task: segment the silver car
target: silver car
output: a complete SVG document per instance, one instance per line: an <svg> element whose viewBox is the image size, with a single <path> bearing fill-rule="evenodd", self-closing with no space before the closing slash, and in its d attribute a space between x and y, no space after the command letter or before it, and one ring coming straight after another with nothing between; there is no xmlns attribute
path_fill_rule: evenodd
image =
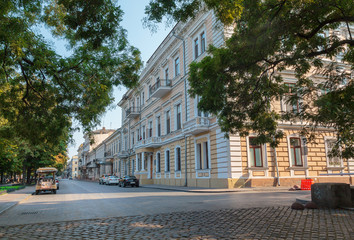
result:
<svg viewBox="0 0 354 240"><path fill-rule="evenodd" d="M106 181L107 186L108 185L112 185L113 184L118 185L119 181L119 178L115 176L109 176L107 180Z"/></svg>

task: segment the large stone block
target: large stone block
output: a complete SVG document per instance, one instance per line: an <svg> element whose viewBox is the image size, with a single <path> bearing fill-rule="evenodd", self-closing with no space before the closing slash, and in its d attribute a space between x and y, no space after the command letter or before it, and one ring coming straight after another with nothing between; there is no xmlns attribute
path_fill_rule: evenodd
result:
<svg viewBox="0 0 354 240"><path fill-rule="evenodd" d="M349 184L341 183L316 183L311 186L311 195L312 201L318 205L320 207L338 208L339 207L352 207L351 191L350 186Z"/></svg>

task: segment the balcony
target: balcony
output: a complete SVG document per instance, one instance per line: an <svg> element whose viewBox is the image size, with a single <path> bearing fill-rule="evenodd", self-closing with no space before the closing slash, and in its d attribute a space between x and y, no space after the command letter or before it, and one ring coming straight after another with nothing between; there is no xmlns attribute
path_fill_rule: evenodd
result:
<svg viewBox="0 0 354 240"><path fill-rule="evenodd" d="M157 80L157 81L154 85L149 88L150 97L161 98L171 91L172 87L172 80L168 80L168 79L165 80L163 79L159 80Z"/></svg>
<svg viewBox="0 0 354 240"><path fill-rule="evenodd" d="M119 154L117 155L119 159L120 158L127 158L129 156L129 152L127 150L123 150L117 153Z"/></svg>
<svg viewBox="0 0 354 240"><path fill-rule="evenodd" d="M161 137L152 137L147 139L138 141L135 145L135 147L136 149L144 147L155 148L160 147L162 146L162 142Z"/></svg>
<svg viewBox="0 0 354 240"><path fill-rule="evenodd" d="M139 116L140 116L140 107L131 107L127 109L126 112L126 118L130 118L133 119Z"/></svg>
<svg viewBox="0 0 354 240"><path fill-rule="evenodd" d="M183 132L186 134L198 134L209 130L210 122L209 118L207 117L197 117L183 124Z"/></svg>

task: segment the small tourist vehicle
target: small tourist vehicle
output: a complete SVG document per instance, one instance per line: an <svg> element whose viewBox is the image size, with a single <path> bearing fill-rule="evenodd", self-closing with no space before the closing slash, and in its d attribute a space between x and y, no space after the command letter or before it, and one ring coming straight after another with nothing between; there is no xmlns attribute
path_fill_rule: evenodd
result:
<svg viewBox="0 0 354 240"><path fill-rule="evenodd" d="M41 192L49 191L55 194L56 194L57 188L57 186L55 176L57 169L52 167L44 167L46 168L41 168L37 169L36 173L38 174L38 177L36 185L36 195L37 195Z"/></svg>

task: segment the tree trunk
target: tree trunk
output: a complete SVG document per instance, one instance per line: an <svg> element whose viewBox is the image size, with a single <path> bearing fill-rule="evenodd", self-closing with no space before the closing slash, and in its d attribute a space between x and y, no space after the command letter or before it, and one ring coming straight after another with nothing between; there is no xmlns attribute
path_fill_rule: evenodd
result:
<svg viewBox="0 0 354 240"><path fill-rule="evenodd" d="M31 181L31 169L29 166L27 169L27 182L26 180L27 184L30 184L31 183L30 179Z"/></svg>
<svg viewBox="0 0 354 240"><path fill-rule="evenodd" d="M0 183L3 184L4 175L4 171L2 169L1 172L1 178Z"/></svg>

